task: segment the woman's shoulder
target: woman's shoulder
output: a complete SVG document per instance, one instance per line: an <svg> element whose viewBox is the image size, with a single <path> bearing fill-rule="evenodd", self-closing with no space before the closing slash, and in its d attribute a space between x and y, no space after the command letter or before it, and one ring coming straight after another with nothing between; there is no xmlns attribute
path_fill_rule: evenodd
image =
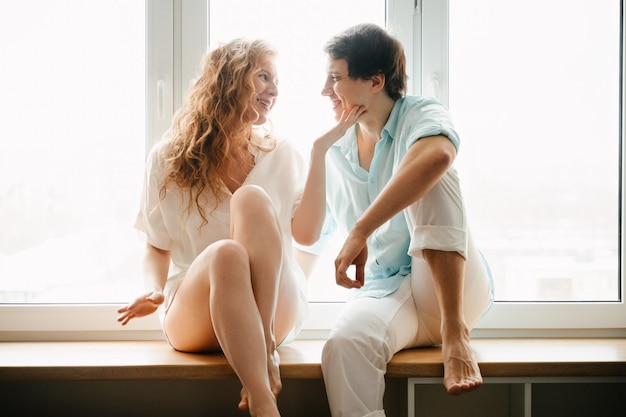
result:
<svg viewBox="0 0 626 417"><path fill-rule="evenodd" d="M153 174L157 174L162 172L164 167L164 160L169 144L167 140L162 140L158 142L148 151L146 159L146 166L147 170Z"/></svg>
<svg viewBox="0 0 626 417"><path fill-rule="evenodd" d="M152 146L149 150L147 154L147 158L148 160L160 158L167 149L169 144L169 140L161 139Z"/></svg>
<svg viewBox="0 0 626 417"><path fill-rule="evenodd" d="M294 143L290 140L282 136L273 136L272 141L272 145L267 148L267 154L272 156L275 158L298 158L299 152Z"/></svg>
<svg viewBox="0 0 626 417"><path fill-rule="evenodd" d="M303 172L305 172L306 166L305 160L293 142L288 139L282 138L276 138L273 148L258 153L257 160L257 166L261 172L272 172L274 177L279 176L293 178L295 177L300 178Z"/></svg>
<svg viewBox="0 0 626 417"><path fill-rule="evenodd" d="M280 136L276 138L276 149L280 148L281 149L285 152L297 152L297 149L292 141L284 137Z"/></svg>

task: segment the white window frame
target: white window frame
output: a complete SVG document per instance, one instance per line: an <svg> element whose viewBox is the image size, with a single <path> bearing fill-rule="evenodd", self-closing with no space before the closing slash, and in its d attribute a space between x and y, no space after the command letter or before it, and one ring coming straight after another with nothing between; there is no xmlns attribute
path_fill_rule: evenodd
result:
<svg viewBox="0 0 626 417"><path fill-rule="evenodd" d="M493 336L535 336L540 335L615 336L626 337L626 305L624 301L624 223L620 221L621 235L620 253L622 261L620 268L620 302L609 303L597 302L560 302L556 303L497 302L490 311L478 325L475 334ZM415 29L421 28L422 48L421 58L422 74L414 73L414 78L421 81L421 90L425 94L437 96L444 104L448 104L449 95L448 82L448 29L449 5L448 0L416 0L416 11L421 17L422 25L416 24ZM623 81L626 73L622 62L621 87L621 135L624 139L624 122L626 114L624 110L624 90ZM624 171L622 167L621 172L621 200L624 195ZM621 54L624 58L624 36L622 32ZM621 219L625 218L624 204L621 202ZM622 0L622 22L626 21L624 13L624 1ZM624 151L623 146L621 160L624 161Z"/></svg>
<svg viewBox="0 0 626 417"><path fill-rule="evenodd" d="M199 61L208 44L208 0L148 0L147 5L147 60L146 149L151 148L171 122L174 110L179 107L198 66ZM0 305L0 341L33 340L158 340L165 338L156 315L132 322L123 328L115 321L118 305ZM609 303L520 303L496 303L473 332L475 337L533 337L537 336L626 337L626 305L624 301L624 269L620 264L621 302ZM411 82L408 93L433 95L448 104L448 0L387 0L387 23L405 46ZM317 338L326 336L343 305L343 303L310 303L310 315L304 325L300 338ZM621 118L625 120L623 81L626 75L622 64ZM621 259L625 259L623 240L626 234L621 221ZM624 174L622 169L621 194L624 195ZM626 21L622 0L622 21ZM622 220L626 213L621 203ZM622 57L626 56L622 39ZM626 132L622 121L622 138ZM622 145L622 162L626 155Z"/></svg>

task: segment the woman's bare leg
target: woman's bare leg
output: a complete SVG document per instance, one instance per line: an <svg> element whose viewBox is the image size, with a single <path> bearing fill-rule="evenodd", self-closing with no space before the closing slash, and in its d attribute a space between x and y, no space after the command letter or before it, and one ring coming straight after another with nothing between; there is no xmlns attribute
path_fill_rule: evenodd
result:
<svg viewBox="0 0 626 417"><path fill-rule="evenodd" d="M225 355L241 381L251 395L250 415L263 416L279 416L275 398L271 389L266 365L267 359L263 326L252 288L247 254L243 246L232 240L225 240L213 244L194 261L180 285L165 318L165 329L172 346L178 350L193 352L217 350L221 347Z"/></svg>
<svg viewBox="0 0 626 417"><path fill-rule="evenodd" d="M180 285L165 320L165 329L172 344L177 350L195 352L222 349L230 364L246 389L250 392L256 408L249 410L253 416L279 416L275 398L271 390L266 366L267 360L263 327L252 288L248 256L242 245L232 240L223 240L212 245L195 260Z"/></svg>
<svg viewBox="0 0 626 417"><path fill-rule="evenodd" d="M279 228L274 209L270 199L264 191L257 187L242 187L236 192L231 201L231 237L245 248L249 258L250 271L252 287L263 330L266 353L267 373L272 393L277 396L282 388L279 370L279 358L276 350L275 325L275 319L280 282L282 259L282 242ZM248 407L252 410L253 394L244 383L240 408L244 409Z"/></svg>
<svg viewBox="0 0 626 417"><path fill-rule="evenodd" d="M216 334L223 352L248 393L248 402L250 414L254 416L279 416L274 394L272 391L266 365L267 359L262 318L257 306L249 269L247 255L242 248L246 260L245 265L241 262L234 263L221 262L216 275L230 278L222 280L221 285L215 285L211 293L211 313ZM239 275L236 269L241 269L246 278L240 281L232 278Z"/></svg>
<svg viewBox="0 0 626 417"><path fill-rule="evenodd" d="M456 252L452 252L424 249L423 255L431 271L441 311L441 319L442 350L444 370L444 385L450 394L456 395L475 389L482 384L482 377L470 345L470 336L468 327L463 315L463 291L465 271L465 259Z"/></svg>
<svg viewBox="0 0 626 417"><path fill-rule="evenodd" d="M290 282L280 283L282 256L282 244L274 211L269 198L259 187L242 187L233 197L231 203L231 214L232 238L217 242L205 250L193 263L179 287L165 320L165 327L169 340L176 349L184 351L197 351L216 350L221 348L243 385L241 408L249 410L252 416L279 416L275 397L281 389L281 385L274 327L279 327L279 337L284 337L295 321L297 309L297 286ZM275 318L279 293L282 300L279 310L284 317L279 318L279 326L275 326Z"/></svg>

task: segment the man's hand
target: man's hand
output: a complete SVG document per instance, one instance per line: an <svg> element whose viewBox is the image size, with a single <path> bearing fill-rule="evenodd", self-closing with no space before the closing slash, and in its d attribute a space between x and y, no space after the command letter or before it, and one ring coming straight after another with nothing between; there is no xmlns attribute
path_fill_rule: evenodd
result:
<svg viewBox="0 0 626 417"><path fill-rule="evenodd" d="M353 231L348 236L335 261L336 280L337 284L349 289L356 288L361 288L364 284L364 270L368 255L366 240L366 236L360 236ZM348 276L347 271L350 265L355 265L355 278L353 279Z"/></svg>

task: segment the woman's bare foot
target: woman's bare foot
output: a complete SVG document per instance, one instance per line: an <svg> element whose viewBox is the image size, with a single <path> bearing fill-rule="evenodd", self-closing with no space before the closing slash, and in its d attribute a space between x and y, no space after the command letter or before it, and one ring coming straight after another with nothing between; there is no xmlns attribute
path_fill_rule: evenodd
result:
<svg viewBox="0 0 626 417"><path fill-rule="evenodd" d="M280 375L280 367L279 369L280 362L280 358L278 352L274 349L273 352L269 354L268 359L268 373L270 384L271 390L275 397L277 397L282 389L282 383Z"/></svg>
<svg viewBox="0 0 626 417"><path fill-rule="evenodd" d="M240 392L240 401L238 405L239 410L243 411L247 411L249 410L248 397L245 388L242 388Z"/></svg>
<svg viewBox="0 0 626 417"><path fill-rule="evenodd" d="M463 324L452 328L448 328L447 331L442 331L442 353L444 369L444 385L448 393L453 395L457 395L477 389L483 382L479 368L470 345L469 329Z"/></svg>
<svg viewBox="0 0 626 417"><path fill-rule="evenodd" d="M280 377L279 362L280 362L278 353L275 349L272 354L269 355L268 360L268 373L270 384L271 391L276 399L282 389L282 382ZM241 398L238 407L241 411L249 411L249 404L247 391L243 387L240 392L240 396Z"/></svg>
<svg viewBox="0 0 626 417"><path fill-rule="evenodd" d="M260 404L255 403L251 404L246 391L245 388L242 388L240 393L241 397L238 407L241 411L248 411L252 417L279 417L280 415L278 410L275 396L271 397L265 401L260 401Z"/></svg>

